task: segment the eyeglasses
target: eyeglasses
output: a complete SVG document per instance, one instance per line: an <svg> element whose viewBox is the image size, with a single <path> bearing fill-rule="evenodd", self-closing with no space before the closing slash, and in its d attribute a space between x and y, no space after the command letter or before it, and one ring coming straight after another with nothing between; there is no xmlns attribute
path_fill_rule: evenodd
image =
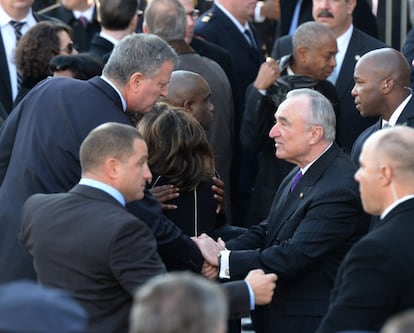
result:
<svg viewBox="0 0 414 333"><path fill-rule="evenodd" d="M200 11L197 9L193 9L192 11L188 12L187 11L187 15L191 17L194 20L198 19L200 15Z"/></svg>
<svg viewBox="0 0 414 333"><path fill-rule="evenodd" d="M68 54L72 54L72 53L74 49L74 45L72 40L71 42L70 42L66 45L67 46L58 50L63 51L64 51L68 53Z"/></svg>

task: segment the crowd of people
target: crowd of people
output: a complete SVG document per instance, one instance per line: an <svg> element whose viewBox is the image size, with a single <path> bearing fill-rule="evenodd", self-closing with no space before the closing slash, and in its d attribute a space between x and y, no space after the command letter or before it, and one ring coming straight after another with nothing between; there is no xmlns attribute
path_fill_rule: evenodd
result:
<svg viewBox="0 0 414 333"><path fill-rule="evenodd" d="M376 14L381 4L366 0L218 0L212 1L175 0L0 0L0 310L0 332L88 332L173 333L182 332L235 333L241 330L240 318L250 316L256 333L412 332L414 299L414 258L410 253L414 212L414 103L412 97L414 34L409 33L401 52L379 40Z"/></svg>

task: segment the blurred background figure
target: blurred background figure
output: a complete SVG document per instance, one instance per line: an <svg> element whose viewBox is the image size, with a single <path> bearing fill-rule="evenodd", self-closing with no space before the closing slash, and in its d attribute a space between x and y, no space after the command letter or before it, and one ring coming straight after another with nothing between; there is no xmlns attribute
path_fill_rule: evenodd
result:
<svg viewBox="0 0 414 333"><path fill-rule="evenodd" d="M87 321L87 316L85 310L65 292L61 290L43 287L34 282L22 280L0 285L0 332L27 333L78 333L85 332Z"/></svg>
<svg viewBox="0 0 414 333"><path fill-rule="evenodd" d="M53 56L61 54L64 55L78 53L74 47L71 36L73 30L65 24L52 21L43 21L30 28L24 36L22 36L17 45L15 52L15 62L17 70L21 78L21 83L19 91L13 105L15 105L39 82L53 74L49 67L49 62Z"/></svg>
<svg viewBox="0 0 414 333"><path fill-rule="evenodd" d="M77 54L63 55L59 55L52 58L49 63L50 69L54 77L58 77L65 76L83 80L87 80L95 76L101 75L104 63L98 58L94 56L89 53L79 53Z"/></svg>
<svg viewBox="0 0 414 333"><path fill-rule="evenodd" d="M385 323L380 332L381 333L414 333L414 309L410 309L403 312L392 317Z"/></svg>
<svg viewBox="0 0 414 333"><path fill-rule="evenodd" d="M60 0L59 5L53 6L49 9L42 11L43 14L54 17L68 25L73 29L73 39L75 48L80 52L84 52L89 50L91 41L94 35L101 30L100 23L98 22L96 5L94 0Z"/></svg>
<svg viewBox="0 0 414 333"><path fill-rule="evenodd" d="M175 333L179 332L194 333L226 333L226 322L228 310L225 296L219 285L204 278L190 273L171 273L156 277L150 280L143 286L136 293L130 319L131 325L130 333Z"/></svg>

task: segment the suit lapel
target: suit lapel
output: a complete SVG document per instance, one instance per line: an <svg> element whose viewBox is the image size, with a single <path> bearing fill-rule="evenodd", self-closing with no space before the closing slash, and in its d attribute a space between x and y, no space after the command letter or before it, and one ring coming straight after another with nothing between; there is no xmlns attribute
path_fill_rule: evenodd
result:
<svg viewBox="0 0 414 333"><path fill-rule="evenodd" d="M294 214L299 210L303 209L307 201L307 198L313 189L315 184L325 172L340 151L335 142L307 171L291 193L289 193L290 185L293 178L299 169L297 167L293 169L283 181L274 199L271 211L269 215L268 222L269 227L266 242L266 247L273 243L275 238L281 233L287 222L295 224L293 225L289 225L289 230L295 230L301 219L291 219Z"/></svg>
<svg viewBox="0 0 414 333"><path fill-rule="evenodd" d="M10 81L10 76L8 66L3 39L0 30L0 89L2 89L2 94L6 95L7 100L1 101L4 105L5 108L7 109L11 108L12 98L11 88Z"/></svg>
<svg viewBox="0 0 414 333"><path fill-rule="evenodd" d="M414 99L413 94L411 98L400 115L397 121L397 124L402 125L411 126L409 127L414 127Z"/></svg>

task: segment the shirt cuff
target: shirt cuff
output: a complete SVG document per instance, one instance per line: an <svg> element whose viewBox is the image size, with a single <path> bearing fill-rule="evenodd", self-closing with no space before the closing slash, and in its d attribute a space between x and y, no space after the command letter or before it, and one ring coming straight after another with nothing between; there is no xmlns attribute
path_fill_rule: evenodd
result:
<svg viewBox="0 0 414 333"><path fill-rule="evenodd" d="M246 284L249 292L250 306L250 310L254 310L255 308L255 298L253 290L249 283L245 280L244 281Z"/></svg>
<svg viewBox="0 0 414 333"><path fill-rule="evenodd" d="M219 278L222 279L230 279L229 260L230 252L232 251L226 250L222 250L223 251L220 251L219 261L220 259L219 265L220 269L219 274Z"/></svg>
<svg viewBox="0 0 414 333"><path fill-rule="evenodd" d="M255 8L254 17L254 22L259 23L261 23L265 21L265 17L263 16L261 16L261 9L264 4L264 2L262 1L258 1Z"/></svg>

